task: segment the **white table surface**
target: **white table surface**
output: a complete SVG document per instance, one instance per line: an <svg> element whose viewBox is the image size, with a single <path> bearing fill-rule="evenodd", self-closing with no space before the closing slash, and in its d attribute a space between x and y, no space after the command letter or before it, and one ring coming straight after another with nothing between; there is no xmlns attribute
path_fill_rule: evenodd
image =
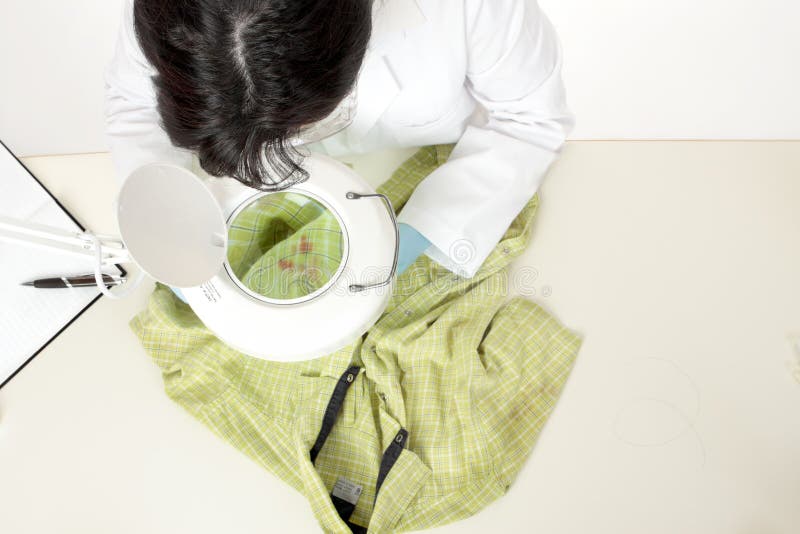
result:
<svg viewBox="0 0 800 534"><path fill-rule="evenodd" d="M640 533L792 534L800 531L800 385L792 375L790 336L800 333L800 142L589 142L569 144L542 189L542 205L530 248L517 264L518 289L551 310L560 320L586 337L567 388L525 467L507 495L477 515L435 532ZM164 395L160 374L126 324L144 306L153 283L146 283L125 301L100 300L0 391L0 533L218 533L315 532L319 529L304 498L214 435ZM111 202L116 188L107 154L30 158L25 163L84 224L97 232L114 232ZM382 180L410 151L356 158L356 168L374 181Z"/></svg>

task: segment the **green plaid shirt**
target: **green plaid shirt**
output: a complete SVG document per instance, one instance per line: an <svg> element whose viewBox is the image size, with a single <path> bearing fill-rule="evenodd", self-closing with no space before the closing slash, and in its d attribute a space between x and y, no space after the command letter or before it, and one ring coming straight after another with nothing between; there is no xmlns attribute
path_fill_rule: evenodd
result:
<svg viewBox="0 0 800 534"><path fill-rule="evenodd" d="M381 319L359 340L326 357L295 363L270 362L246 356L223 344L208 331L194 313L164 286L158 285L146 309L130 322L142 344L162 370L167 394L212 430L307 497L321 526L327 532L361 531L390 532L431 527L467 517L505 493L525 462L563 387L581 343L579 338L532 301L519 297L508 300L507 264L525 248L539 200L535 196L523 209L475 277L463 280L423 256L398 279L390 304ZM452 144L423 148L405 162L381 188L399 210L419 182L450 156ZM336 483L362 490L352 497L356 507L343 513ZM319 439L326 426L330 431L320 448ZM331 409L331 399L338 396L342 404ZM357 365L348 380L346 370Z"/></svg>
<svg viewBox="0 0 800 534"><path fill-rule="evenodd" d="M307 296L326 284L336 272L343 258L343 234L338 221L333 214L318 202L298 193L279 192L261 197L238 214L232 223L228 236L227 259L234 273L245 286L258 294L275 299L288 299Z"/></svg>

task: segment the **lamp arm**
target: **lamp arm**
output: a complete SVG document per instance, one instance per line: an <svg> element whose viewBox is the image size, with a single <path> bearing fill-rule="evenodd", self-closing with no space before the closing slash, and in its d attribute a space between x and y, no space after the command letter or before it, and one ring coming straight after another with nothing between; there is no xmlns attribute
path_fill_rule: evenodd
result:
<svg viewBox="0 0 800 534"><path fill-rule="evenodd" d="M94 257L96 242L91 236L97 237L103 249L104 258L109 258L114 263L127 263L132 261L122 241L114 236L102 234L91 234L91 232L71 231L52 226L0 216L0 240L72 253L83 256ZM104 260L104 264L110 263Z"/></svg>
<svg viewBox="0 0 800 534"><path fill-rule="evenodd" d="M101 270L103 266L132 263L133 260L121 239L107 234L96 234L86 231L71 231L56 227L43 224L0 216L0 241L12 242L25 245L75 254L88 259L94 259L94 272L96 282L101 293L113 299L120 298L128 294L139 285L145 273L141 271L129 286L128 290L121 294L111 293L104 284Z"/></svg>

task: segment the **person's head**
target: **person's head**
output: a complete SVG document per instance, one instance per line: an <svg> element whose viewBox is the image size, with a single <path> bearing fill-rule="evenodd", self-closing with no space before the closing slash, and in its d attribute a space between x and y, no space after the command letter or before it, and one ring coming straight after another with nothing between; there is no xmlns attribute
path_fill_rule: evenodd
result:
<svg viewBox="0 0 800 534"><path fill-rule="evenodd" d="M264 189L283 187L308 177L301 166L302 156L289 142L304 128L328 116L354 86L370 39L372 0L134 0L134 15L136 36L145 56L157 71L154 80L163 127L174 145L195 151L204 170L214 176L231 176L249 185Z"/></svg>

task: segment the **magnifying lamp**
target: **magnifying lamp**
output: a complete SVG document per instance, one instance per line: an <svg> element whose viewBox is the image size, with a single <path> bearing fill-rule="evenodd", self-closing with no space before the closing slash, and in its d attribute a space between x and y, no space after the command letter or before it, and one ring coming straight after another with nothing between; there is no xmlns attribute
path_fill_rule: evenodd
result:
<svg viewBox="0 0 800 534"><path fill-rule="evenodd" d="M375 323L390 300L397 261L399 239L396 220L389 199L375 191L349 167L325 155L313 153L303 161L310 179L282 191L266 192L250 188L233 179L202 179L185 168L167 164L149 164L134 171L123 184L117 201L117 216L121 238L73 233L26 223L0 220L0 235L27 243L60 248L95 256L97 286L108 295L100 274L103 265L131 262L157 281L181 289L189 305L207 327L229 345L252 356L279 361L296 361L325 355L353 341Z"/></svg>

